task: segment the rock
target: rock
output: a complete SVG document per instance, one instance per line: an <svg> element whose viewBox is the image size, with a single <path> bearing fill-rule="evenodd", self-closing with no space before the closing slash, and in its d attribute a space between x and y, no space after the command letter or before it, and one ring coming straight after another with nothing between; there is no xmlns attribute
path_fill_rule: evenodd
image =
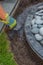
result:
<svg viewBox="0 0 43 65"><path fill-rule="evenodd" d="M33 28L37 28L37 24L35 24L31 27Z"/></svg>
<svg viewBox="0 0 43 65"><path fill-rule="evenodd" d="M41 16L41 20L43 20L43 16Z"/></svg>
<svg viewBox="0 0 43 65"><path fill-rule="evenodd" d="M42 39L40 43L43 45L43 41Z"/></svg>
<svg viewBox="0 0 43 65"><path fill-rule="evenodd" d="M43 25L37 25L38 29L39 28L43 27Z"/></svg>
<svg viewBox="0 0 43 65"><path fill-rule="evenodd" d="M39 32L39 29L38 28L34 28L30 31L34 34L35 34Z"/></svg>
<svg viewBox="0 0 43 65"><path fill-rule="evenodd" d="M43 35L43 27L41 27L39 31L40 34Z"/></svg>
<svg viewBox="0 0 43 65"><path fill-rule="evenodd" d="M35 23L35 19L33 19L31 23L33 26Z"/></svg>
<svg viewBox="0 0 43 65"><path fill-rule="evenodd" d="M36 12L35 15L38 15L39 13L40 12Z"/></svg>
<svg viewBox="0 0 43 65"><path fill-rule="evenodd" d="M43 9L38 11L39 13L43 13Z"/></svg>
<svg viewBox="0 0 43 65"><path fill-rule="evenodd" d="M41 41L42 40L42 36L39 34L35 34L35 37L37 41Z"/></svg>
<svg viewBox="0 0 43 65"><path fill-rule="evenodd" d="M41 17L36 15L35 16L36 21L37 19L41 19Z"/></svg>
<svg viewBox="0 0 43 65"><path fill-rule="evenodd" d="M41 13L41 10L35 13L35 14L40 16L41 15L42 17L43 13L42 11Z"/></svg>
<svg viewBox="0 0 43 65"><path fill-rule="evenodd" d="M38 19L34 22L37 24L43 24L43 20Z"/></svg>
<svg viewBox="0 0 43 65"><path fill-rule="evenodd" d="M42 16L43 16L43 13L40 13L37 15Z"/></svg>

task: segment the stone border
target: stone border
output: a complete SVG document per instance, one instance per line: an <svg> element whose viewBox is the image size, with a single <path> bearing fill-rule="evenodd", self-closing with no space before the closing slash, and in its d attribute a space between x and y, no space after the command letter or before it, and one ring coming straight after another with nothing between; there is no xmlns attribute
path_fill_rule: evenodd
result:
<svg viewBox="0 0 43 65"><path fill-rule="evenodd" d="M39 4L31 6L30 8L29 6L29 13L26 20L24 28L25 29L25 33L27 41L30 46L37 55L43 60L43 46L40 45L35 39L35 38L31 32L31 22L35 13L38 9L39 8L43 6L43 3L39 3Z"/></svg>

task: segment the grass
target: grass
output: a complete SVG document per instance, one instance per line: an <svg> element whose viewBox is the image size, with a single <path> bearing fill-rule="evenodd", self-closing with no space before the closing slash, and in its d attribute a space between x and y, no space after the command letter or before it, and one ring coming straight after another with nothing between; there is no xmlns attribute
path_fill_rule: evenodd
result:
<svg viewBox="0 0 43 65"><path fill-rule="evenodd" d="M10 43L9 42L7 39L7 37L5 33L1 33L0 36L0 65L17 65L17 64L13 58L13 53L12 55L11 51L8 50L9 48Z"/></svg>

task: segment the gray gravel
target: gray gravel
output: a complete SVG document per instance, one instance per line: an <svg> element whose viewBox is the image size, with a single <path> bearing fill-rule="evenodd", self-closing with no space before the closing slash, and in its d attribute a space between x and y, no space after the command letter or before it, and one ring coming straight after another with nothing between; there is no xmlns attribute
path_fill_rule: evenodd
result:
<svg viewBox="0 0 43 65"><path fill-rule="evenodd" d="M42 36L43 36L43 27L41 27L39 31Z"/></svg>
<svg viewBox="0 0 43 65"><path fill-rule="evenodd" d="M40 42L43 46L43 40L42 40Z"/></svg>
<svg viewBox="0 0 43 65"><path fill-rule="evenodd" d="M43 38L40 34L35 34L35 37L37 41L41 41Z"/></svg>
<svg viewBox="0 0 43 65"><path fill-rule="evenodd" d="M38 28L34 28L30 31L34 34L36 34L40 31L39 30Z"/></svg>

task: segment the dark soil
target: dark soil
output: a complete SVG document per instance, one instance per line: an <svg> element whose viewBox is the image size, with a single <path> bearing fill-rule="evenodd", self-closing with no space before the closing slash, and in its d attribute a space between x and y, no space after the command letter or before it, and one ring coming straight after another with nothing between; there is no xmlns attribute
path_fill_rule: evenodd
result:
<svg viewBox="0 0 43 65"><path fill-rule="evenodd" d="M32 50L28 44L26 40L24 35L23 34L23 38L21 38L17 35L14 36L16 36L12 41L11 45L12 49L13 54L14 52L14 57L18 64L21 65L43 65L43 60L40 59Z"/></svg>
<svg viewBox="0 0 43 65"><path fill-rule="evenodd" d="M43 60L40 59L32 50L28 44L25 37L25 34L24 34L20 37L18 33L16 33L14 37L13 38L13 39L10 38L11 43L11 47L13 54L14 52L14 57L18 64L19 65L43 65ZM21 12L23 12L24 9L28 6L35 4L39 2L39 0L30 0L32 1L28 0L23 1L25 0L22 0L22 1L19 6L15 14L17 18L18 16ZM41 1L42 0L40 0L40 1ZM29 4L28 5L28 3L29 3Z"/></svg>

